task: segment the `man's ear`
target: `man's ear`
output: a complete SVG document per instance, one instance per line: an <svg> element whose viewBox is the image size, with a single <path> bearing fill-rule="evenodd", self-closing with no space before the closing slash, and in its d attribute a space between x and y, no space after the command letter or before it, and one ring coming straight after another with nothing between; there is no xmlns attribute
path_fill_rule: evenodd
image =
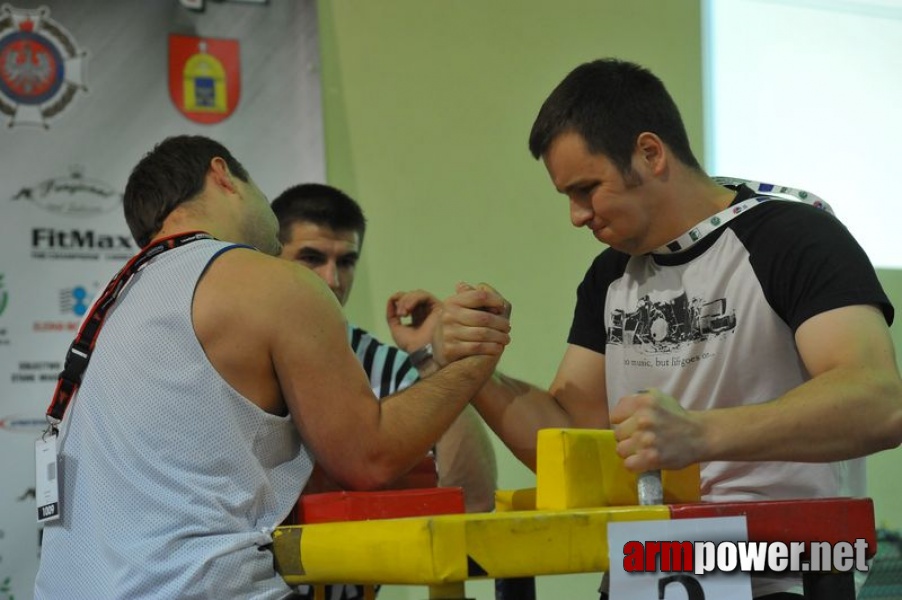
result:
<svg viewBox="0 0 902 600"><path fill-rule="evenodd" d="M236 186L225 160L220 157L214 157L211 161L208 175L212 180L215 185L233 193L236 191Z"/></svg>
<svg viewBox="0 0 902 600"><path fill-rule="evenodd" d="M665 171L667 166L667 157L664 144L660 137L653 133L649 132L641 132L637 138L635 151L638 159L644 163L645 167L655 175L659 175Z"/></svg>

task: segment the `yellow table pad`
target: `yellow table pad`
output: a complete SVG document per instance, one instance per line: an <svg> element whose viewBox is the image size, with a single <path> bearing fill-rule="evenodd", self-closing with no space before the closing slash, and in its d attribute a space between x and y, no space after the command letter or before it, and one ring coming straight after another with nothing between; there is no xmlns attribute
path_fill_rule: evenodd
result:
<svg viewBox="0 0 902 600"><path fill-rule="evenodd" d="M435 585L477 578L497 578L602 571L608 569L607 522L614 521L665 520L671 518L667 506L634 506L545 511L515 511L498 513L449 515L367 521L326 523L278 528L274 534L274 550L278 570L289 584L342 582L423 585Z"/></svg>

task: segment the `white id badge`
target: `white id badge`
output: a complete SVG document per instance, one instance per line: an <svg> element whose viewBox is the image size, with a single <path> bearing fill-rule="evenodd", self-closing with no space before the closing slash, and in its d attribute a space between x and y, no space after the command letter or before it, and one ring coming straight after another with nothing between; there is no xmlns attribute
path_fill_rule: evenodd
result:
<svg viewBox="0 0 902 600"><path fill-rule="evenodd" d="M59 501L57 435L53 434L35 441L36 484L35 496L37 508L37 522L45 522L59 519L60 506Z"/></svg>

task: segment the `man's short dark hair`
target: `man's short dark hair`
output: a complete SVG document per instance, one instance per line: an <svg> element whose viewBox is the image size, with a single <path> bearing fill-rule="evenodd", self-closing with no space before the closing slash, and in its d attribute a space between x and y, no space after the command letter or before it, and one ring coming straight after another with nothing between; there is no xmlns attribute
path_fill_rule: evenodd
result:
<svg viewBox="0 0 902 600"><path fill-rule="evenodd" d="M131 173L127 182L123 199L125 218L133 237L140 247L145 247L161 228L166 217L178 206L196 197L203 190L206 175L214 158L219 157L224 160L230 172L244 182L249 182L248 172L223 145L206 137L181 135L166 138L140 160Z"/></svg>
<svg viewBox="0 0 902 600"><path fill-rule="evenodd" d="M342 191L329 185L314 183L295 185L282 193L270 204L280 223L279 239L284 245L291 240L291 227L298 222L309 222L319 226L324 226L336 231L352 231L358 233L361 247L366 227L366 220L360 206L355 201Z"/></svg>
<svg viewBox="0 0 902 600"><path fill-rule="evenodd" d="M579 66L568 74L544 102L533 125L529 139L529 147L532 154L537 159L546 153L554 139L564 133L575 132L584 139L590 152L607 156L624 175L632 173L631 160L639 133L650 132L658 135L681 162L694 169L702 170L691 150L687 133L677 106L659 78L646 69L636 64L615 59L600 59Z"/></svg>

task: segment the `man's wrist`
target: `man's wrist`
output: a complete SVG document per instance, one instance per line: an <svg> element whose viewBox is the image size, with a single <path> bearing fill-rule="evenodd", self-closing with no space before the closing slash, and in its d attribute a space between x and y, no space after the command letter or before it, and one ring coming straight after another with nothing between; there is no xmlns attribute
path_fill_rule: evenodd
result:
<svg viewBox="0 0 902 600"><path fill-rule="evenodd" d="M420 370L433 361L433 348L431 343L429 343L424 346L410 353L409 358L414 367Z"/></svg>

